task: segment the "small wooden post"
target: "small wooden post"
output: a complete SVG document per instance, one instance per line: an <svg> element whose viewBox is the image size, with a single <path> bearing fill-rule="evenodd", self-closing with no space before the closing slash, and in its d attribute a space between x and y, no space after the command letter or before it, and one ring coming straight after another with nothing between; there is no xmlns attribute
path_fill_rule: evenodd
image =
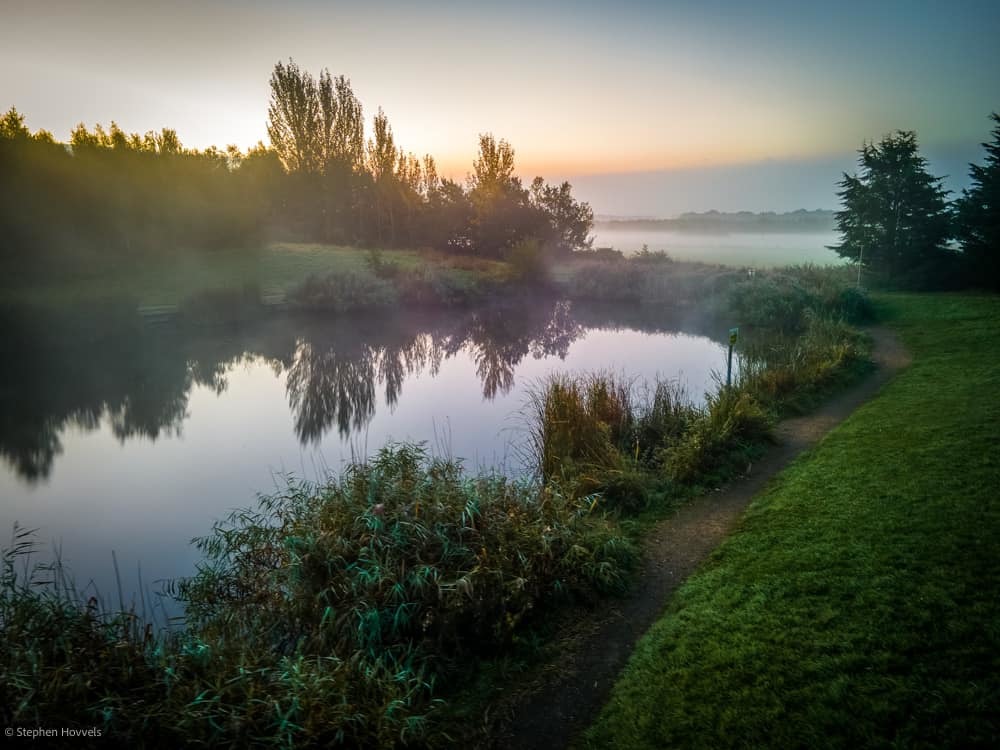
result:
<svg viewBox="0 0 1000 750"><path fill-rule="evenodd" d="M732 363L733 348L738 339L739 330L738 327L729 328L729 337L728 358L726 384L727 388L731 387Z"/></svg>

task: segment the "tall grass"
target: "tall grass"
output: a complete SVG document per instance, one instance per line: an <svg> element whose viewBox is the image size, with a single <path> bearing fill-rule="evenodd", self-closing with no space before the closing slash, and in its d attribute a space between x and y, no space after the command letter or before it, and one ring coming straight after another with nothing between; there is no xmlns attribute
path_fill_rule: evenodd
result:
<svg viewBox="0 0 1000 750"><path fill-rule="evenodd" d="M588 599L624 588L635 551L594 509L592 500L563 493L555 482L544 486L491 475L467 476L457 462L429 458L420 446L392 445L323 485L290 484L284 492L262 498L257 508L237 511L196 543L205 556L196 575L175 587L188 617L183 632L155 636L131 613L102 615L94 602L83 602L45 578L43 567L26 577L15 566L31 545L22 535L5 555L0 590L0 679L5 725L100 726L115 742L141 743L154 735L163 745L383 747L448 743L436 717L449 683L466 675L480 659L502 653L556 600Z"/></svg>
<svg viewBox="0 0 1000 750"><path fill-rule="evenodd" d="M754 328L747 337L749 343L739 345L736 380L730 387L718 382L701 407L693 404L675 383L662 381L644 385L645 398L638 398L636 384L609 373L575 375L553 374L535 386L529 397L529 430L538 475L545 481L555 481L579 494L598 493L611 505L622 510L635 510L644 506L650 487L659 482L690 486L725 477L738 458L752 453L769 438L771 425L782 414L802 410L833 385L858 373L868 364L866 338L841 320L826 318L803 306L796 314L798 333Z"/></svg>

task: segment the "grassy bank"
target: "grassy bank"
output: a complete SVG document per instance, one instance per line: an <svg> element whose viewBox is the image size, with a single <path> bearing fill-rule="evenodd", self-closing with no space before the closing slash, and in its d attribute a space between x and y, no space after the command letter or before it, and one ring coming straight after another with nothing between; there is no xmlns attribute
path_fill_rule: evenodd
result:
<svg viewBox="0 0 1000 750"><path fill-rule="evenodd" d="M221 250L211 253L177 252L167 261L144 260L136 265L121 263L112 270L102 269L100 273L71 276L57 275L47 279L33 278L20 282L9 274L0 288L0 294L6 301L42 304L99 303L110 298L130 297L141 305L178 304L204 293L254 288L265 296L285 296L311 278L322 278L332 274L371 274L373 252L353 247L299 243L273 243L254 250ZM460 283L476 278L502 277L506 264L445 255L429 251L386 249L373 254L377 261L406 272L428 268L453 277Z"/></svg>
<svg viewBox="0 0 1000 750"><path fill-rule="evenodd" d="M1000 506L997 502L996 442L1000 423L1000 358L990 343L1000 310L998 297L948 296L894 296L883 299L883 315L901 332L915 359L912 367L791 468L753 504L739 530L715 553L710 563L676 593L665 616L644 636L605 709L582 743L588 747L922 747L996 746L1000 735L995 708L1000 689L1000 541Z"/></svg>

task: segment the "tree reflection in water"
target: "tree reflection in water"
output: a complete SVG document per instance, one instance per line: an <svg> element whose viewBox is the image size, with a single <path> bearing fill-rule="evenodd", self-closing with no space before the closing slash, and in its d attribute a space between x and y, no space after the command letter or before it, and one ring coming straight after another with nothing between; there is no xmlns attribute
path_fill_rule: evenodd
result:
<svg viewBox="0 0 1000 750"><path fill-rule="evenodd" d="M576 311L567 301L527 303L522 300L473 310L332 319L264 316L209 325L178 321L159 326L144 325L136 316L134 305L123 302L94 311L0 308L0 443L0 454L22 478L31 481L46 478L61 449L60 435L69 428L96 430L105 419L118 441L178 434L188 414L188 399L195 384L222 394L226 387L226 374L243 361L266 361L277 374L285 373L287 397L300 442L317 442L335 426L344 438L366 427L374 417L380 392L387 406L396 405L407 377L426 372L435 377L444 360L466 351L474 362L485 399L511 391L516 367L525 357L566 356L570 345L589 327L618 326L613 314ZM645 327L631 318L627 327Z"/></svg>
<svg viewBox="0 0 1000 750"><path fill-rule="evenodd" d="M377 339L357 339L357 330L340 328L333 337L299 339L287 373L286 386L298 436L302 442L318 442L334 424L343 438L362 429L374 418L378 388L383 388L386 405L393 406L397 401L406 378L425 371L436 376L443 360L467 350L475 362L485 399L508 393L513 386L515 366L529 353L538 358L554 354L564 358L570 344L585 330L571 318L569 302L555 302L545 305L496 306L467 313L457 320L412 322L396 318L387 320Z"/></svg>

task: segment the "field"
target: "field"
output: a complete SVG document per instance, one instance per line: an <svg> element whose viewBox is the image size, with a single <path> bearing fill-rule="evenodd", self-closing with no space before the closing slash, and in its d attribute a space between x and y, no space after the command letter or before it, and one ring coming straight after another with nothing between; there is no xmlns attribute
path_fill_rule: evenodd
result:
<svg viewBox="0 0 1000 750"><path fill-rule="evenodd" d="M1000 689L1000 564L1000 504L996 490L997 435L1000 424L1000 358L992 344L1000 297L891 295L880 299L882 317L900 332L914 359L912 366L776 480L752 505L738 530L675 595L666 612L640 642L605 709L581 743L587 747L889 747L996 746L1000 736L996 707Z"/></svg>

